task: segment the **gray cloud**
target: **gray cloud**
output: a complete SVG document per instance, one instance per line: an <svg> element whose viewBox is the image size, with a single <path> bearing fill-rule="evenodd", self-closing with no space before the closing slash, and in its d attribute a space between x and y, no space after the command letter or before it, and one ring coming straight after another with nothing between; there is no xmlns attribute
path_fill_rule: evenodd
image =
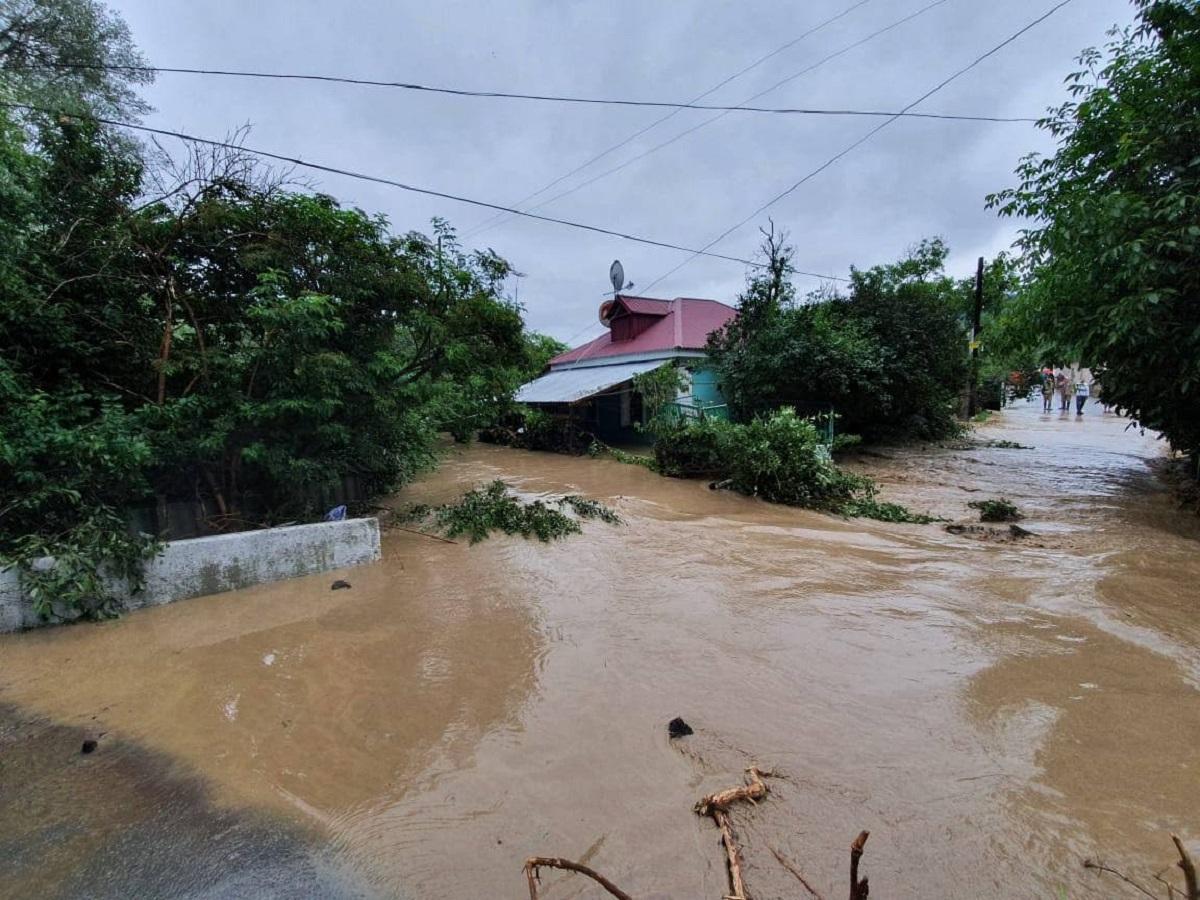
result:
<svg viewBox="0 0 1200 900"><path fill-rule="evenodd" d="M852 0L747 0L739 3L545 2L403 4L209 0L115 0L152 64L331 73L460 87L684 101L850 4ZM587 107L413 94L385 89L163 74L146 95L157 110L146 123L215 138L248 121L252 146L499 203L512 203L663 114L657 110ZM849 266L888 261L919 238L940 233L952 244L951 270L966 275L976 256L1006 248L1018 227L982 208L984 194L1011 183L1014 163L1025 151L1050 149L1046 137L1029 125L900 120L774 207L769 214L792 233L801 269L845 275ZM776 117L736 113L544 209L546 214L699 247L877 124L877 120ZM773 105L900 108L1049 8L1052 0L950 1L762 98ZM525 273L518 290L532 326L562 338L591 335L611 259L620 257L630 278L644 287L683 260L683 254L517 218L484 232L472 243L495 248ZM1078 0L919 107L924 111L1017 116L1036 115L1065 98L1062 82L1080 48L1103 43L1106 28L1133 18L1127 0ZM733 104L923 5L923 0L873 0L707 98ZM465 232L489 218L489 212L334 176L320 176L318 188L369 211L386 213L396 230L423 228L438 214ZM655 288L655 296L705 296L732 302L746 275L737 263L698 258ZM686 110L563 186L579 182L712 115ZM758 241L751 223L713 249L736 256L751 257Z"/></svg>

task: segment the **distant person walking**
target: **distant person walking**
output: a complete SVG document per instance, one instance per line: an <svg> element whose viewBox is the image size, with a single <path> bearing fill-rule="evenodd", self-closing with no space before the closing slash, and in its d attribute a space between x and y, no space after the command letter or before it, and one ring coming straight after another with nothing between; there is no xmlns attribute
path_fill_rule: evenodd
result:
<svg viewBox="0 0 1200 900"><path fill-rule="evenodd" d="M1042 377L1043 413L1050 413L1052 410L1052 403L1055 390L1055 382L1052 373L1048 372L1043 372Z"/></svg>
<svg viewBox="0 0 1200 900"><path fill-rule="evenodd" d="M1076 415L1082 415L1084 407L1090 395L1090 386L1088 382L1081 380L1075 384L1075 397Z"/></svg>
<svg viewBox="0 0 1200 900"><path fill-rule="evenodd" d="M1060 371L1055 377L1055 386L1060 398L1060 411L1065 412L1069 410L1070 398L1072 391L1072 386L1070 380L1065 372Z"/></svg>

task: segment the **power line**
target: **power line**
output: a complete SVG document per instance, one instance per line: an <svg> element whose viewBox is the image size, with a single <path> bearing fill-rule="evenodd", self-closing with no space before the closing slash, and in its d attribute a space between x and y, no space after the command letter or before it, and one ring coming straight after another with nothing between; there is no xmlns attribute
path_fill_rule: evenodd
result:
<svg viewBox="0 0 1200 900"><path fill-rule="evenodd" d="M899 116L939 120L1002 123L1036 123L1039 118L937 113L912 113L874 110L703 104L694 101L682 102L533 94L493 91L482 91L429 86L411 83L391 82L328 75L173 67L75 63L58 62L10 67L9 71L31 71L43 69L74 70L129 71L239 77L264 79L317 81L396 88L405 90L471 97L525 100L577 104L670 109L674 111L660 122L684 110L735 112L782 115L886 117Z"/></svg>
<svg viewBox="0 0 1200 900"><path fill-rule="evenodd" d="M0 106L37 112L52 116L63 115L86 118L105 125L172 138L203 145L234 150L300 167L394 187L407 191L479 207L511 213L539 221L565 226L657 247L708 256L759 268L761 263L733 256L712 253L601 227L522 211L501 205L449 193L407 184L396 180L332 166L306 161L302 159L233 143L205 138L176 131L109 119L89 114L85 116L65 111L61 112L33 105L0 101ZM800 273L820 278L843 280L837 276L829 276L812 273Z"/></svg>
<svg viewBox="0 0 1200 900"><path fill-rule="evenodd" d="M632 133L586 160L572 169L554 178L543 186L513 204L519 208L566 180L657 127L678 114L679 110L674 110ZM837 21L865 4L871 0L859 0L839 13L825 20L771 51L692 98L693 104L701 100L775 56L785 51L819 30ZM469 235L477 234L504 216L496 214L468 231Z"/></svg>
<svg viewBox="0 0 1200 900"><path fill-rule="evenodd" d="M739 106L748 104L866 43L900 26L949 0L933 0L917 10L829 54L806 67L787 76L744 100ZM596 182L606 178L713 123L728 115L730 111L723 111L711 117L590 178L534 206L530 210L539 210ZM468 236L477 235L491 225L483 225L469 232Z"/></svg>
<svg viewBox="0 0 1200 900"><path fill-rule="evenodd" d="M880 124L841 150L786 189L769 200L744 219L727 229L693 255L653 281L645 290L650 289L688 264L734 232L755 219L765 211L861 145L895 121L899 117L892 117ZM1072 0L1061 0L1046 12L1026 25L949 76L903 108L902 112L910 109L941 90L953 81L962 76L1048 18Z"/></svg>

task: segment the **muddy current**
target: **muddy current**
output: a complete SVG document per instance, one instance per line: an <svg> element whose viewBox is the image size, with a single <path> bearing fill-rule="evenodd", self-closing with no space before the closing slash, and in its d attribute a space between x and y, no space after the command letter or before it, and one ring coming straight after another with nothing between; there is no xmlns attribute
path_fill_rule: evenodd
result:
<svg viewBox="0 0 1200 900"><path fill-rule="evenodd" d="M1019 406L995 418L962 445L873 450L851 464L881 481L884 497L964 523L972 500L1005 495L1025 512L1026 538L841 518L774 506L618 463L477 446L451 452L440 468L393 502L443 502L481 482L501 477L525 495L581 493L613 505L625 525L585 524L583 535L549 545L501 536L474 546L390 530L380 564L139 611L116 621L0 636L0 897L296 897L517 898L529 896L520 865L531 854L584 860L638 898L719 898L729 892L717 829L691 811L700 795L738 783L751 763L773 771L767 801L734 812L745 846L748 885L755 898L806 896L774 856L778 851L829 897L846 894L849 842L863 828L872 832L863 863L875 897L1121 897L1123 886L1080 865L1089 856L1151 879L1173 863L1172 830L1200 852L1200 525L1175 507L1148 467L1164 448L1095 405L1080 419ZM602 897L580 876L545 872L544 898ZM669 742L665 723L683 716L696 734Z"/></svg>

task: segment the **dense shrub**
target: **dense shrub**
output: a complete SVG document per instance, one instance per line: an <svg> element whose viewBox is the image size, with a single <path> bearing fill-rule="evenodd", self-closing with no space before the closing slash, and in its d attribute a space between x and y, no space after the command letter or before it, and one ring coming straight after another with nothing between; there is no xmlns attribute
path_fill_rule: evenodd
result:
<svg viewBox="0 0 1200 900"><path fill-rule="evenodd" d="M725 425L722 449L729 487L741 493L784 504L837 511L867 487L864 479L844 472L834 463L821 433L811 421L799 417L794 410L785 408L768 417L759 417L745 425Z"/></svg>
<svg viewBox="0 0 1200 900"><path fill-rule="evenodd" d="M703 476L717 478L721 486L772 502L889 521L930 522L931 517L913 514L900 505L875 501L875 485L867 478L842 471L833 460L822 430L813 421L801 417L788 407L744 424L705 420L661 430L654 450L660 472L679 477Z"/></svg>
<svg viewBox="0 0 1200 900"><path fill-rule="evenodd" d="M679 423L659 428L654 447L654 457L657 470L663 474L675 477L715 477L723 474L726 469L723 441L728 423L710 419L706 419L688 423Z"/></svg>

